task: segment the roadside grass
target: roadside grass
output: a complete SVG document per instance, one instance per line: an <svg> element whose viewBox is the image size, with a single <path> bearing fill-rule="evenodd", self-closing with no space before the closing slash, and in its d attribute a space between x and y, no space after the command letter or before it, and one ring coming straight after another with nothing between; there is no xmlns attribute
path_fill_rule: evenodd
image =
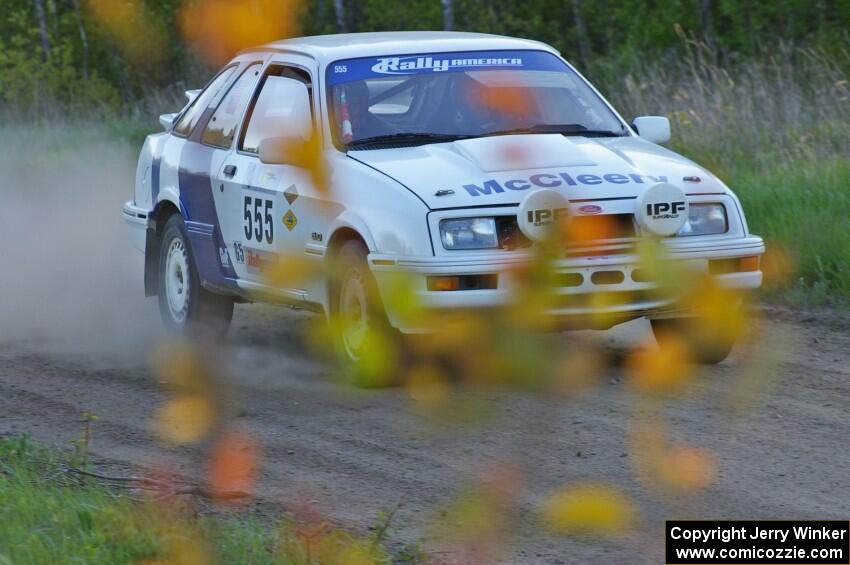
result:
<svg viewBox="0 0 850 565"><path fill-rule="evenodd" d="M769 246L780 246L783 251L789 254L794 271L791 278L767 296L803 306L834 304L850 300L850 192L850 160L832 159L818 162L799 161L782 166L771 172L737 171L730 176L730 184L735 187L747 214L752 232L766 235Z"/></svg>
<svg viewBox="0 0 850 565"><path fill-rule="evenodd" d="M172 563L181 564L220 563L244 563L297 565L311 563L345 563L360 564L387 563L390 559L378 540L356 538L344 532L334 531L317 537L311 546L295 533L296 525L284 521L271 525L256 518L236 517L198 517L188 506L139 501L125 494L111 491L91 481L72 481L63 470L63 455L60 451L39 446L25 438L0 440L0 564L131 563Z"/></svg>
<svg viewBox="0 0 850 565"><path fill-rule="evenodd" d="M648 60L628 63L616 72L606 68L598 71L602 89L624 116L663 115L670 117L673 135L671 148L703 166L723 180L741 199L751 232L765 237L769 252L780 250L790 256L793 273L762 293L767 299L803 306L825 305L850 302L850 159L850 50L827 52L783 46L752 59L720 63L721 55L699 42L684 37L684 54L672 60Z"/></svg>

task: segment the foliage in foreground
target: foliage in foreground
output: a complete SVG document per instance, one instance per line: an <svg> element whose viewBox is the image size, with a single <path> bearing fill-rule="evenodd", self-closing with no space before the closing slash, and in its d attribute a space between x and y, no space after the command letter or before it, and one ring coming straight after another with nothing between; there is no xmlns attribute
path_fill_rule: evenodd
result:
<svg viewBox="0 0 850 565"><path fill-rule="evenodd" d="M214 562L227 563L276 563L280 564L325 563L369 564L386 562L387 558L377 542L357 539L345 533L315 529L310 540L300 534L296 525L286 523L270 526L254 518L196 517L187 505L156 503L150 500L142 502L106 489L93 482L74 483L63 471L62 453L36 445L25 438L0 440L0 564L51 563L148 563L201 564Z"/></svg>

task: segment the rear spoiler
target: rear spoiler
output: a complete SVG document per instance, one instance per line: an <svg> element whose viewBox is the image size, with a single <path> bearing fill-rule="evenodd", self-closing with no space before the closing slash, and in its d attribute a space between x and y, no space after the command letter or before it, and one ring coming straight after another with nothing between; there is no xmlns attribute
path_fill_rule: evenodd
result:
<svg viewBox="0 0 850 565"><path fill-rule="evenodd" d="M169 131L173 126L175 120L179 113L172 113L164 114L159 117L159 121L164 130ZM201 89L195 89L191 90L186 90L185 95L187 99L187 105L192 103L202 91Z"/></svg>
<svg viewBox="0 0 850 565"><path fill-rule="evenodd" d="M178 113L167 113L159 116L159 122L165 131L170 131L174 124L174 122L178 115Z"/></svg>

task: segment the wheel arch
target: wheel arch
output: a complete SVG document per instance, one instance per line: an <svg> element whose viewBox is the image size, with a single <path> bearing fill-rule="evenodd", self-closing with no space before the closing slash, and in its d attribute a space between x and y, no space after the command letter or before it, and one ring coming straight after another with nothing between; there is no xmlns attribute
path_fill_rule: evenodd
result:
<svg viewBox="0 0 850 565"><path fill-rule="evenodd" d="M360 241L369 253L370 249L367 238L362 235L358 229L350 225L339 225L332 233L329 239L325 255L325 265L329 274L326 289L326 314L330 316L334 306L333 302L336 284L335 279L333 262L342 247L347 243L351 241Z"/></svg>
<svg viewBox="0 0 850 565"><path fill-rule="evenodd" d="M348 226L341 226L333 232L329 240L326 254L327 260L330 260L346 242L353 240L360 240L368 250L369 248L366 238L361 235L359 231L352 227Z"/></svg>
<svg viewBox="0 0 850 565"><path fill-rule="evenodd" d="M155 296L158 292L159 256L160 239L165 225L169 217L175 214L182 214L179 208L173 201L165 199L158 202L148 217L148 225L146 232L144 269L144 288L146 297Z"/></svg>

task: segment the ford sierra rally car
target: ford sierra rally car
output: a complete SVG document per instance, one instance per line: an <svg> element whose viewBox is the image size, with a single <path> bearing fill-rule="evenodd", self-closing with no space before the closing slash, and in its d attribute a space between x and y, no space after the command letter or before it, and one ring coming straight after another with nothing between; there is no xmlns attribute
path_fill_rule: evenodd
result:
<svg viewBox="0 0 850 565"><path fill-rule="evenodd" d="M421 303L430 310L495 308L511 300L511 272L530 257L546 226L565 213L575 222L607 221L617 232L582 249L567 249L557 262L559 293L569 297L604 292L621 298L605 305L621 321L646 316L656 330L677 316L687 316L664 298L645 292L655 284L640 273L636 243L641 236L660 239L667 257L704 270L722 287L745 290L760 287L763 240L749 232L740 202L725 184L702 167L659 145L670 138L669 120L654 115L627 122L553 47L535 41L482 34L441 32L402 32L334 35L291 39L240 52L202 90L186 92L189 101L180 112L159 117L165 131L147 137L139 158L134 191L122 211L136 247L144 253L144 285L147 296L157 295L164 323L178 330L200 325L227 329L236 302L275 301L346 319L336 333L340 350L356 363L370 325L382 323L402 333L429 331L382 301L393 273L407 274ZM321 264L335 259L345 266L341 277L318 276L291 289L271 284L263 271L278 258L289 256ZM327 167L327 186L320 186L308 167L279 148L317 144ZM586 315L596 302L564 302L545 313L566 320ZM733 345L702 357L706 363L723 360Z"/></svg>

